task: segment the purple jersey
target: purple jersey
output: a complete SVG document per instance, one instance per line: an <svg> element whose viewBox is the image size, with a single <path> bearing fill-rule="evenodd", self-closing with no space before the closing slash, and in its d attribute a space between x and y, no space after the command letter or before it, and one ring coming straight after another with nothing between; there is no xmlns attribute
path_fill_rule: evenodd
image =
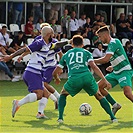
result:
<svg viewBox="0 0 133 133"><path fill-rule="evenodd" d="M51 43L47 44L46 43L42 38L40 39L38 39L35 41L30 45L28 47L31 52L31 57L27 66L26 69L27 70L34 73L39 74L41 74L42 68L44 66L48 53L49 49L51 45Z"/></svg>

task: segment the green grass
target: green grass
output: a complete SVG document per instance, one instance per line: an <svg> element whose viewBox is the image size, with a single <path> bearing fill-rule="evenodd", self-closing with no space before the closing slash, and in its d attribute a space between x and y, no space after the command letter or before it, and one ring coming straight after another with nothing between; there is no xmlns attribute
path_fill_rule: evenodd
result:
<svg viewBox="0 0 133 133"><path fill-rule="evenodd" d="M67 101L67 105L65 109L64 118L64 124L61 125L57 123L58 114L58 110L54 110L54 104L50 99L48 102L47 106L45 110L45 114L50 118L48 120L44 119L36 119L36 117L38 106L38 102L30 103L23 106L22 106L16 114L15 118L11 118L12 100L15 99L20 99L24 97L24 96L28 94L27 88L23 81L17 82L18 83L13 83L9 81L0 81L0 132L13 132L11 133L19 132L33 132L46 133L44 132L51 133L57 133L55 132L64 133L66 132L71 133L78 133L82 132L83 133L87 132L92 133L92 132L105 133L116 133L114 132L120 133L118 132L125 133L129 133L133 132L133 106L131 102L125 97L122 91L119 86L115 86L117 87L113 89L110 92L115 99L121 104L122 104L122 108L116 115L120 123L114 124L111 123L109 117L100 106L98 101L93 97L89 97L84 91L82 91L77 95L74 97L68 96ZM88 116L81 116L79 112L79 107L81 103L82 103L85 102L89 103L92 107L92 111L90 115ZM51 84L56 87L59 93L65 81L63 79L61 84L57 86L52 82Z"/></svg>

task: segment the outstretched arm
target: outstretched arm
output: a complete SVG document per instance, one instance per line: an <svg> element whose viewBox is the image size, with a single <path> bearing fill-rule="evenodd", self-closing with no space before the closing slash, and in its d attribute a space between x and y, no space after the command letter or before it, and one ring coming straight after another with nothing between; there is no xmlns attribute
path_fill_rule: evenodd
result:
<svg viewBox="0 0 133 133"><path fill-rule="evenodd" d="M71 43L71 40L67 40L69 41L57 42L52 44L50 49L52 50L53 49L57 49L61 48L66 45Z"/></svg>
<svg viewBox="0 0 133 133"><path fill-rule="evenodd" d="M94 61L96 64L101 63L99 64L104 64L109 62L112 55L113 54L106 54L105 56L97 59L94 59Z"/></svg>
<svg viewBox="0 0 133 133"><path fill-rule="evenodd" d="M23 47L25 48L22 48L18 50L10 55L6 55L0 58L0 61L2 61L6 62L19 55L25 52L30 52L30 51L27 47Z"/></svg>
<svg viewBox="0 0 133 133"><path fill-rule="evenodd" d="M29 53L30 55L30 51L29 51L22 53L17 60L19 63L20 63L24 56L28 55Z"/></svg>

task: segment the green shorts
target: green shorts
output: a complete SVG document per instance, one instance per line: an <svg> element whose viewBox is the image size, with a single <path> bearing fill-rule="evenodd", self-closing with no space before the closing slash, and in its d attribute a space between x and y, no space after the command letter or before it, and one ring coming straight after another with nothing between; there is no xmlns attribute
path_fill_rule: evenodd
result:
<svg viewBox="0 0 133 133"><path fill-rule="evenodd" d="M64 85L64 89L73 97L74 96L78 93L83 89L91 96L95 95L96 94L98 90L98 86L92 74L86 74L88 75L81 76L81 77L77 75L78 76L72 77L70 77Z"/></svg>
<svg viewBox="0 0 133 133"><path fill-rule="evenodd" d="M112 88L118 84L119 84L121 88L125 87L126 86L130 86L132 89L132 79L133 71L131 70L129 71L124 71L119 74L114 74L113 72L107 75L106 74L106 78L108 81L112 86Z"/></svg>

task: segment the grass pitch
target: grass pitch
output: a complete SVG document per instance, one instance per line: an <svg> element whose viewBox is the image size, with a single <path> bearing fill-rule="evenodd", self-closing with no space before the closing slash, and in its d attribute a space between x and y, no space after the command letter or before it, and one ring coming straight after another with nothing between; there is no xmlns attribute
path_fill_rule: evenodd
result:
<svg viewBox="0 0 133 133"><path fill-rule="evenodd" d="M45 114L50 118L48 119L36 119L36 117L38 106L38 102L30 103L22 106L16 114L14 119L11 116L12 104L12 100L15 99L20 99L24 97L24 96L28 94L27 88L23 81L13 83L9 81L0 81L0 132L10 132L15 133L15 132L19 133L23 132L48 133L81 133L79 132L85 133L89 132L90 133L96 132L101 133L133 133L133 105L124 95L122 91L118 85L114 89L110 90L110 94L122 105L121 111L120 109L116 115L119 121L119 123L111 123L109 116L108 116L100 106L98 101L93 97L88 96L84 91L82 91L77 95L74 97L68 96L67 99L67 104L65 109L64 118L64 124L58 124L57 121L58 115L58 111L54 109L54 103L49 99L47 106L45 110ZM89 103L92 107L92 111L90 115L86 116L81 116L79 112L79 108L80 104L85 102ZM61 89L66 80L62 80L62 82L60 85L56 85L52 82L51 84L60 92Z"/></svg>

